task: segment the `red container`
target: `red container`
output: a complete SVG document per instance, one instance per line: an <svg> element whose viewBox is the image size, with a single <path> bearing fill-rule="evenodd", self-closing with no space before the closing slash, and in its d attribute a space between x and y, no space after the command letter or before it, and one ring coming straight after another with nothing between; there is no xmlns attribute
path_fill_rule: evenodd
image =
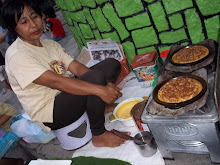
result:
<svg viewBox="0 0 220 165"><path fill-rule="evenodd" d="M158 68L157 63L158 55L155 51L151 51L143 54L137 55L135 56L131 63L131 66L135 74L138 81L142 87L147 87L152 86L153 81L158 77Z"/></svg>
<svg viewBox="0 0 220 165"><path fill-rule="evenodd" d="M158 55L157 54L155 51L150 51L152 52L143 53L145 54L136 55L132 61L131 64L130 64L133 69L137 68L138 67L147 66L151 66L155 65L156 60Z"/></svg>

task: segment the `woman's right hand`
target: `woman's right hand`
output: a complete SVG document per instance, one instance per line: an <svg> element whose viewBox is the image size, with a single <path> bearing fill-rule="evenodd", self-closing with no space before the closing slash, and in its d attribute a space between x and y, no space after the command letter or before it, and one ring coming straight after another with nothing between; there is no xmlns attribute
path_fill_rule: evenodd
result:
<svg viewBox="0 0 220 165"><path fill-rule="evenodd" d="M105 102L108 104L114 103L118 98L122 96L122 93L121 93L119 88L118 88L114 86L108 85L103 88L103 92L101 93L99 97Z"/></svg>

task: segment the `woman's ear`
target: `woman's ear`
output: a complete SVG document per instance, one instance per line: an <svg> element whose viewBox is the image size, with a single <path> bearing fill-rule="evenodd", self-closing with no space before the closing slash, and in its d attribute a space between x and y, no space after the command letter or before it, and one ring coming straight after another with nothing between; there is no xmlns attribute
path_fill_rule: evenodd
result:
<svg viewBox="0 0 220 165"><path fill-rule="evenodd" d="M19 37L23 37L19 35L16 29L16 26L15 28L16 36Z"/></svg>

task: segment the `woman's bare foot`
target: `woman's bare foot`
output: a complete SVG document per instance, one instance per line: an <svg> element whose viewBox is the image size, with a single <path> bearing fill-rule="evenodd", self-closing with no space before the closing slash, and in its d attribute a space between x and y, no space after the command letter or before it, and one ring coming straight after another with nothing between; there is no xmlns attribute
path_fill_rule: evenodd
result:
<svg viewBox="0 0 220 165"><path fill-rule="evenodd" d="M120 146L125 143L126 139L124 139L115 135L111 132L109 131L107 131L101 135L97 136L93 136L92 138L92 142L95 147L110 147L112 148ZM126 133L130 135L130 133L126 132Z"/></svg>
<svg viewBox="0 0 220 165"><path fill-rule="evenodd" d="M113 112L115 107L119 104L117 103L113 103L111 104L107 104L105 108L105 114L110 113L108 112Z"/></svg>

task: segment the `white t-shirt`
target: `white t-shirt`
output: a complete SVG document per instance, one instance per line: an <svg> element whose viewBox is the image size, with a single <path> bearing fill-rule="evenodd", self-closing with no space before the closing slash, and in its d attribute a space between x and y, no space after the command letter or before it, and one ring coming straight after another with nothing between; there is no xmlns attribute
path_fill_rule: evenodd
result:
<svg viewBox="0 0 220 165"><path fill-rule="evenodd" d="M32 120L42 127L45 131L49 131L50 129L42 124L42 122L53 122L53 109L55 96L61 92L59 90L40 85L34 83L32 82L44 73L44 72L49 70L66 77L69 76L67 70L69 65L73 60L73 58L64 52L63 48L56 42L51 40L41 40L43 47L34 46L23 41L18 37L14 43L9 47L6 53L6 70L11 86L13 90L16 94L23 107Z"/></svg>

